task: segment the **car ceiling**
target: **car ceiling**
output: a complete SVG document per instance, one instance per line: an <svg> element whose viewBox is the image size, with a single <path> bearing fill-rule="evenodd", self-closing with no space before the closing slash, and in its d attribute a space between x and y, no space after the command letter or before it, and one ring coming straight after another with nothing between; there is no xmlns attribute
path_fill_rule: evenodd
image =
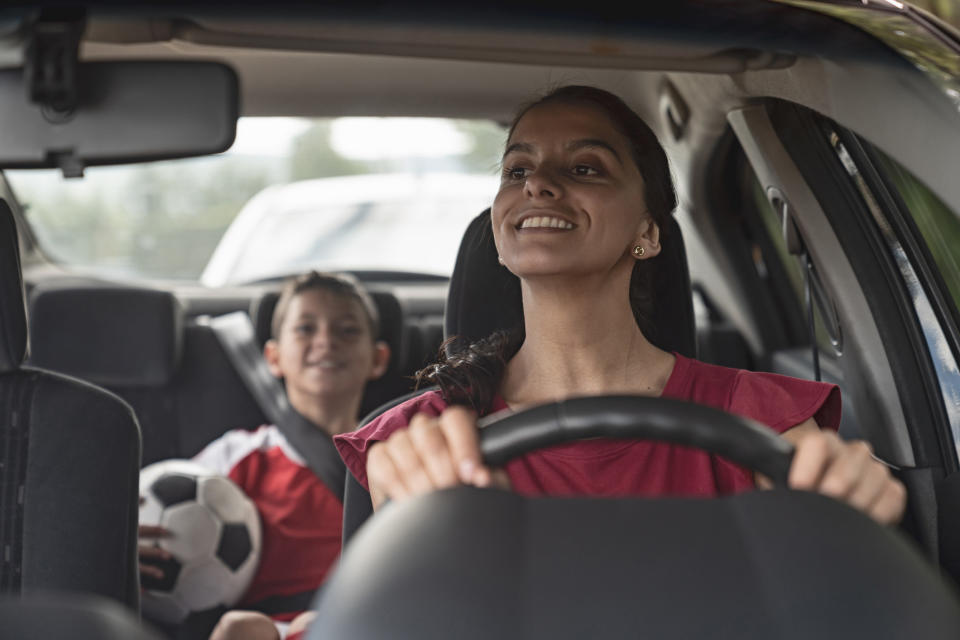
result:
<svg viewBox="0 0 960 640"><path fill-rule="evenodd" d="M550 21L531 13L508 13L495 3L481 8L448 7L438 3L418 3L397 7L358 0L348 8L275 11L268 19L251 9L229 13L172 10L123 14L90 12L81 54L85 60L213 58L231 63L241 78L243 115L314 116L361 115L444 116L509 121L517 106L548 87L574 83L595 84L624 96L663 135L666 129L662 112L664 79L668 78L691 112L689 133L671 149L674 158L704 150L703 143L719 139L725 113L762 96L785 98L812 108L863 134L919 175L950 205L960 210L960 185L949 168L951 151L960 145L956 106L937 94L932 84L870 35L830 17L770 2L670 2L671 7L617 8L618 14L601 2L591 12L555 13ZM944 145L944 130L958 138ZM909 122L910 128L890 125Z"/></svg>

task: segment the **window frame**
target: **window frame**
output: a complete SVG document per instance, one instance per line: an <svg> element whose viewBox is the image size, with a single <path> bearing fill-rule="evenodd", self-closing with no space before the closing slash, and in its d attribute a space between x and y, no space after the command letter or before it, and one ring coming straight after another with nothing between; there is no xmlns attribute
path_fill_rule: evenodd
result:
<svg viewBox="0 0 960 640"><path fill-rule="evenodd" d="M774 130L816 197L853 268L880 331L895 380L914 453L917 467L939 467L946 473L953 473L960 468L953 430L949 420L936 369L909 291L868 207L828 140L828 131L834 131L851 145L861 146L851 132L827 118L805 107L772 99L766 105ZM929 264L918 258L917 238L908 233L902 214L885 195L882 207L887 217L896 216L899 220L894 231L908 249L908 257L917 265L923 264L922 276L930 276ZM882 184L868 161L872 191ZM932 289L928 280L921 284L928 293ZM957 343L955 339L951 347L956 359ZM959 336L954 327L948 335L954 338Z"/></svg>

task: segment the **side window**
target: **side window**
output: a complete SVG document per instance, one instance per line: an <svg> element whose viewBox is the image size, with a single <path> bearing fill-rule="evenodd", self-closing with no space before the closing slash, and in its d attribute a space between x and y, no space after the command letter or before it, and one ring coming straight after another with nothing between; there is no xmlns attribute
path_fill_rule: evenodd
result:
<svg viewBox="0 0 960 640"><path fill-rule="evenodd" d="M895 189L909 212L917 229L920 233L947 289L955 309L960 309L960 220L938 197L908 171L888 156L875 149L874 157L889 186Z"/></svg>
<svg viewBox="0 0 960 640"><path fill-rule="evenodd" d="M960 334L957 311L960 298L960 245L960 225L955 214L915 177L899 164L862 139L836 125L829 125L825 130L829 143L872 219L906 291L935 373L934 383L939 387L955 453L960 451L960 368L957 355L960 351Z"/></svg>

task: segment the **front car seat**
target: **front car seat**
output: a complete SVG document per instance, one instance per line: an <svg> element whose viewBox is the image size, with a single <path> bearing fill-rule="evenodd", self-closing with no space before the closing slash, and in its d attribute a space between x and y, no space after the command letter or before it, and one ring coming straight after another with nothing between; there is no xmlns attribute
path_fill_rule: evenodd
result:
<svg viewBox="0 0 960 640"><path fill-rule="evenodd" d="M22 365L27 352L27 326L15 220L7 203L0 198L0 471L0 593L15 594L51 590L87 592L110 598L136 610L140 604L136 556L140 446L139 426L130 407L117 397L97 387L69 377Z"/></svg>

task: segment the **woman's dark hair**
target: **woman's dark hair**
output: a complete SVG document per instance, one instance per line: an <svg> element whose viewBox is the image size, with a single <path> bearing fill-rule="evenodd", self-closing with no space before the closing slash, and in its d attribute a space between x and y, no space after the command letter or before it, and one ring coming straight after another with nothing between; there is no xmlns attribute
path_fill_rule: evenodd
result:
<svg viewBox="0 0 960 640"><path fill-rule="evenodd" d="M648 213L660 229L663 243L670 216L678 203L666 153L651 128L615 94L594 87L571 85L558 88L522 107L509 128L508 142L522 117L535 108L550 104L585 106L601 110L628 143L632 158L644 180L644 197ZM438 362L417 373L417 384L425 382L439 385L446 403L470 406L482 415L490 411L493 399L499 387L505 365L516 353L523 341L523 326L502 329L489 337L469 344L455 338L447 341L441 349ZM655 339L652 322L653 294L656 259L636 260L630 280L629 298L637 324L649 339Z"/></svg>

